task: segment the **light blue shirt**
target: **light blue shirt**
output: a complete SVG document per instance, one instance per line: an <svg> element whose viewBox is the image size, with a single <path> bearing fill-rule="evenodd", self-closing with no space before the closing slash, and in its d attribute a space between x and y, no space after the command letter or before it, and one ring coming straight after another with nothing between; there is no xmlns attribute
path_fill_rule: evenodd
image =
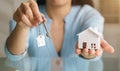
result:
<svg viewBox="0 0 120 71"><path fill-rule="evenodd" d="M75 63L80 63L81 67L83 67L81 71L88 71L83 69L85 69L85 68L89 66L88 61L94 61L99 59L101 57L97 57L93 59L88 60L84 59L83 58L78 56L79 55L76 55L75 51L75 47L77 40L78 42L78 38L77 34L90 27L91 27L95 28L94 27L98 28L98 31L102 33L103 33L104 18L101 15L97 10L88 5L84 5L83 7L79 6L72 6L71 10L68 15L64 18L65 23L64 26L65 24L65 29L64 38L61 51L60 52L60 57L64 58L71 57L75 57L81 60L79 61L81 62L77 62ZM37 46L36 39L38 36L39 35L38 30L39 30L38 27L33 27L35 28L31 28L30 33L29 31L28 41L26 45L26 50L23 54L19 55L13 55L6 49L8 48L5 48L5 52L7 57L12 60L18 60L24 58L22 57L26 57L25 56L28 51L29 56L31 57L35 57L39 58L44 57L50 58L59 57L58 53L56 51L52 41L51 38L46 37L48 36L45 36L45 38L46 46L40 47ZM52 21L48 16L47 14L44 6L40 6L40 12L42 12L45 16L47 20L47 21L46 25L49 31L50 31L50 26ZM10 30L12 31L14 29L15 25L15 21L11 20L10 23ZM46 35L46 33L46 32L42 24L39 26L42 34L45 35Z"/></svg>

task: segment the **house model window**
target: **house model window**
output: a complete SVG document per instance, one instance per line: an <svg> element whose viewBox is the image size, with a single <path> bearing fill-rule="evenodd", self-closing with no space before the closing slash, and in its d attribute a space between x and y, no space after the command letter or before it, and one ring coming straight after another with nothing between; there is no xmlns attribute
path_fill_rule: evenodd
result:
<svg viewBox="0 0 120 71"><path fill-rule="evenodd" d="M89 28L82 32L78 34L78 38L79 36L78 41L78 47L81 49L85 48L92 49L99 49L100 47L100 34L95 30L90 27L91 28Z"/></svg>

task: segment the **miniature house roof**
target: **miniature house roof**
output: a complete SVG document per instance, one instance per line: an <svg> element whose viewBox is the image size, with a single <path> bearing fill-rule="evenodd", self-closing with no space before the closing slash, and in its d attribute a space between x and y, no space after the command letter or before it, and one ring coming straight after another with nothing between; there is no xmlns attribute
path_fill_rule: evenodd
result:
<svg viewBox="0 0 120 71"><path fill-rule="evenodd" d="M90 32L98 37L102 36L101 35L100 33L95 30L91 27L78 34L78 36L79 36L87 32Z"/></svg>

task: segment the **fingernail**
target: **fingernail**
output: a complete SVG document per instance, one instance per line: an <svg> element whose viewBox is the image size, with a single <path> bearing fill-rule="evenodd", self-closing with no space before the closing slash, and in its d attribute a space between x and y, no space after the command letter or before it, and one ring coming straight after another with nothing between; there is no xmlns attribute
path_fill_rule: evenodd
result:
<svg viewBox="0 0 120 71"><path fill-rule="evenodd" d="M114 53L116 51L113 49L112 48L111 53Z"/></svg>

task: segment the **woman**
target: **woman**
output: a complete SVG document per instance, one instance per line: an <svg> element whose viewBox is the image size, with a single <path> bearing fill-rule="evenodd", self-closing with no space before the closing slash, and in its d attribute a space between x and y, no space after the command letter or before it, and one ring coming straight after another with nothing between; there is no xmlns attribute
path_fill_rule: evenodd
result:
<svg viewBox="0 0 120 71"><path fill-rule="evenodd" d="M8 57L9 58L13 60L18 60L23 58L28 51L29 56L32 57L39 57L37 58L46 57L50 58L55 57L59 57L59 56L64 58L69 57L76 57L79 59L81 59L81 63L83 60L83 64L86 60L91 61L92 61L100 58L104 50L110 53L112 53L115 51L114 50L105 40L101 38L101 48L97 50L79 49L78 48L76 45L78 40L76 34L77 34L90 27L97 27L99 32L101 33L103 32L103 28L104 20L102 16L92 7L92 0L48 0L38 0L39 7L38 7L36 2L32 0L27 1L29 2L24 2L19 6L14 14L14 20L16 21L11 21L12 24L11 27L13 31L12 32L8 38L6 42L5 52ZM36 39L39 35L39 29L42 36L45 36L45 46L42 46L38 47L37 44ZM50 38L46 36L46 32L43 25L41 24L39 23L46 22L48 29L49 33L50 31L51 36ZM14 23L16 23L16 27L15 25ZM38 27L35 26L39 26L39 28ZM13 29L14 27L14 31Z"/></svg>

